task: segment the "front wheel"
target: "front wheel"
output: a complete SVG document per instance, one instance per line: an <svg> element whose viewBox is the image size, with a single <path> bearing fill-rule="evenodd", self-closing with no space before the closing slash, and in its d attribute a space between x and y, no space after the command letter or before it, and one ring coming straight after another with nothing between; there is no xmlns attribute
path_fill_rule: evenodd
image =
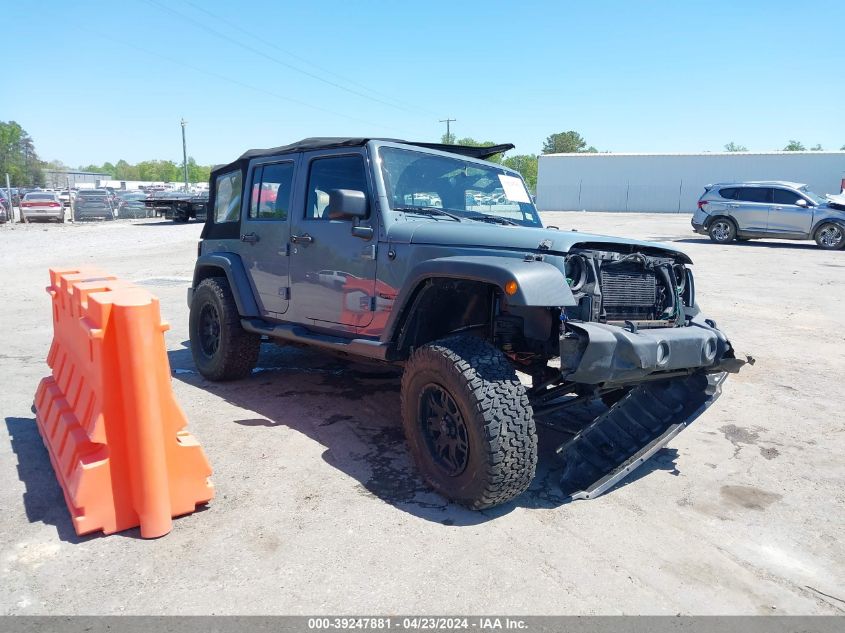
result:
<svg viewBox="0 0 845 633"><path fill-rule="evenodd" d="M260 347L260 336L246 331L241 326L239 313L227 279L223 277L212 277L202 281L195 290L190 307L189 324L189 334L193 359L200 373L209 380L218 381L234 380L249 375L257 363Z"/></svg>
<svg viewBox="0 0 845 633"><path fill-rule="evenodd" d="M819 227L814 238L819 247L826 250L837 250L845 247L845 229L840 225L833 223L826 223Z"/></svg>
<svg viewBox="0 0 845 633"><path fill-rule="evenodd" d="M708 229L708 234L711 240L717 243L727 243L732 241L736 236L736 229L734 224L732 221L725 218L716 218L710 225Z"/></svg>
<svg viewBox="0 0 845 633"><path fill-rule="evenodd" d="M537 462L537 438L533 412L526 393L513 368L502 352L481 339L470 336L454 336L425 345L414 352L404 368L401 391L403 426L411 453L422 476L431 487L446 497L473 509L483 509L504 503L518 496L528 488L534 476Z"/></svg>

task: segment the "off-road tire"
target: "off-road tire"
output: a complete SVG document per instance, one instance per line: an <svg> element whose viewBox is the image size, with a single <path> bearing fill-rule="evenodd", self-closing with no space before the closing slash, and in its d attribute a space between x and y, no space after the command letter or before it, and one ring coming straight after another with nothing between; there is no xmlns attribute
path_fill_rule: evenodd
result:
<svg viewBox="0 0 845 633"><path fill-rule="evenodd" d="M845 227L839 224L830 222L827 222L818 227L814 235L814 240L820 248L827 250L839 250L845 248ZM833 241L838 234L838 242Z"/></svg>
<svg viewBox="0 0 845 633"><path fill-rule="evenodd" d="M723 217L718 217L713 219L708 228L708 234L711 240L716 243L723 244L729 243L735 239L737 231L735 223L730 219Z"/></svg>
<svg viewBox="0 0 845 633"><path fill-rule="evenodd" d="M472 509L484 509L504 503L518 496L528 488L535 474L537 459L537 438L533 412L524 388L510 363L501 351L479 338L463 335L458 335L436 341L417 349L407 362L403 373L401 391L403 425L410 451L423 478L435 490L444 496ZM467 436L466 467L460 472L451 474L446 472L431 446L431 438L422 415L425 395L438 388L447 391L460 413Z"/></svg>
<svg viewBox="0 0 845 633"><path fill-rule="evenodd" d="M223 381L239 379L249 375L257 363L260 347L260 336L246 331L241 326L239 313L227 279L223 277L212 277L204 280L196 287L191 303L189 321L189 332L192 354L196 367L205 378L214 381ZM204 317L212 321L216 314L218 331L216 347L209 343L209 336L203 333Z"/></svg>

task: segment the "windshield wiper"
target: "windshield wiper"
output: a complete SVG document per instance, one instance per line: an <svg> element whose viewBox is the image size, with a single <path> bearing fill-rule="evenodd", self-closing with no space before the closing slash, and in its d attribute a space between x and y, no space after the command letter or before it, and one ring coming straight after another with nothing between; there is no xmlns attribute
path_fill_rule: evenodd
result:
<svg viewBox="0 0 845 633"><path fill-rule="evenodd" d="M516 226L519 226L519 223L504 217L481 213L482 212L471 212L474 214L467 217L473 220L484 222L500 224Z"/></svg>
<svg viewBox="0 0 845 633"><path fill-rule="evenodd" d="M459 222L461 221L461 217L452 213L445 211L441 207L427 206L402 206L398 207L393 207L393 211L416 213L423 215L439 215L449 217Z"/></svg>

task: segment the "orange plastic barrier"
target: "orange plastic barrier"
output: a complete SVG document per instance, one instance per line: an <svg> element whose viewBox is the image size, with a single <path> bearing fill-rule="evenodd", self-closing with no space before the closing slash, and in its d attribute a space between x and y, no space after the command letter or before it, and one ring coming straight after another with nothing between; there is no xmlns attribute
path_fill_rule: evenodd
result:
<svg viewBox="0 0 845 633"><path fill-rule="evenodd" d="M173 517L189 513L213 497L213 487L207 479L212 472L200 445L184 429L188 423L172 392L163 333L170 327L160 319L159 300L146 290L92 268L50 271L51 285L46 289L52 298L54 337L47 361L53 373L40 382L35 399L37 423L67 503L78 535L102 530L106 535L140 525L141 537L154 538L170 532Z"/></svg>

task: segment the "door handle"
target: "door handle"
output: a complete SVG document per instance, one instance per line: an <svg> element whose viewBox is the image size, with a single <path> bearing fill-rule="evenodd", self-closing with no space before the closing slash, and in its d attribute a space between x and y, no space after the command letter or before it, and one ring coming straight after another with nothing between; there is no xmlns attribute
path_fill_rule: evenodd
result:
<svg viewBox="0 0 845 633"><path fill-rule="evenodd" d="M729 204L728 206L731 208L739 208L739 206L741 205L733 203L735 204Z"/></svg>
<svg viewBox="0 0 845 633"><path fill-rule="evenodd" d="M301 244L306 245L310 244L314 242L314 238L306 233L302 235L291 235L290 239L291 243L296 244Z"/></svg>
<svg viewBox="0 0 845 633"><path fill-rule="evenodd" d="M249 233L240 235L240 241L248 243L255 243L259 241L259 237L256 233L253 232Z"/></svg>

